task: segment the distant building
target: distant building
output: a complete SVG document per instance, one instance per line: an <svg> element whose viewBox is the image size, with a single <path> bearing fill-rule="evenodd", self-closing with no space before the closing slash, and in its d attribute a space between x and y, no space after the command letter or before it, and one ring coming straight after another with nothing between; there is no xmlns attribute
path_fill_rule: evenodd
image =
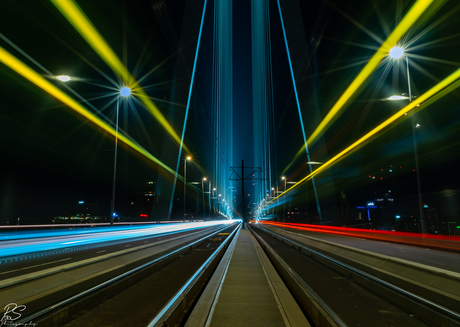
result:
<svg viewBox="0 0 460 327"><path fill-rule="evenodd" d="M76 207L76 215L79 216L96 216L100 215L99 208L99 202L97 201L86 201L80 200L82 201L78 201L78 203Z"/></svg>
<svg viewBox="0 0 460 327"><path fill-rule="evenodd" d="M117 194L115 201L115 212L117 216L114 217L114 221L148 221L153 220L153 214L157 215L155 210L157 205L155 189L156 183L152 181L145 182L142 192L132 194ZM108 222L107 216L108 212L101 212L99 201L93 201L79 200L76 205L75 213L71 215L60 216L52 218L54 223L75 223Z"/></svg>
<svg viewBox="0 0 460 327"><path fill-rule="evenodd" d="M117 220L122 221L148 221L153 220L152 213L152 209L156 202L156 195L155 190L156 182L150 181L144 183L144 187L142 192L133 194L118 195L116 199L116 211L118 215Z"/></svg>

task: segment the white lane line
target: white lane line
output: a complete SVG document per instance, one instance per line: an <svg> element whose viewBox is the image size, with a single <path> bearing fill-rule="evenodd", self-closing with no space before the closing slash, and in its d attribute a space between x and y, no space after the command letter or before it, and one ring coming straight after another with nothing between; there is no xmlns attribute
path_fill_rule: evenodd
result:
<svg viewBox="0 0 460 327"><path fill-rule="evenodd" d="M61 243L62 244L69 244L83 242L88 240L79 240L81 241L76 241Z"/></svg>
<svg viewBox="0 0 460 327"><path fill-rule="evenodd" d="M104 250L96 252L97 253L107 252L105 251L107 250Z"/></svg>
<svg viewBox="0 0 460 327"><path fill-rule="evenodd" d="M14 272L26 269L29 269L41 266L48 265L54 263L70 260L72 258L65 258L67 259L63 259L55 261L42 264L26 267L18 269L5 272L0 273L0 275L3 274Z"/></svg>

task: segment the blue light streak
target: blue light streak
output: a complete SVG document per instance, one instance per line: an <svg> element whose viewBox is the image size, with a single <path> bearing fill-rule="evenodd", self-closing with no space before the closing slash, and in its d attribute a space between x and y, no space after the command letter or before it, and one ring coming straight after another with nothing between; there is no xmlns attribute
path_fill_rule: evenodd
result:
<svg viewBox="0 0 460 327"><path fill-rule="evenodd" d="M124 88L121 88L120 92L121 96L126 97L128 97L131 93L131 92L130 88L126 87L122 87Z"/></svg>
<svg viewBox="0 0 460 327"><path fill-rule="evenodd" d="M157 226L149 227L141 226L119 227L109 227L97 228L86 230L54 230L42 231L33 233L27 232L18 232L13 235L6 233L0 234L0 258L34 253L44 251L57 250L72 247L114 241L126 240L133 238L155 236L161 234L163 235L180 232L214 226L231 223L233 221L215 221L211 222L201 222L170 224L164 224Z"/></svg>
<svg viewBox="0 0 460 327"><path fill-rule="evenodd" d="M292 66L291 58L286 34L279 0L277 2L280 18L286 50L289 64L295 97L302 131L305 147L308 162L311 162L305 131L299 100L296 85L294 74ZM314 177L311 178L315 196L317 208L318 213L320 222L322 221L322 215L316 188ZM312 169L311 164L308 164L310 172L312 174Z"/></svg>
<svg viewBox="0 0 460 327"><path fill-rule="evenodd" d="M230 0L225 1L217 1L214 3L213 50L212 95L213 111L213 124L215 132L214 145L213 175L212 179L217 190L217 194L223 195L217 198L215 204L215 209L225 217L231 216L233 202L230 201L224 202L223 199L233 199L231 183L228 179L229 171L229 167L234 164L233 157L233 26L233 2Z"/></svg>
<svg viewBox="0 0 460 327"><path fill-rule="evenodd" d="M261 168L264 173L268 172L268 176L271 177L270 170L270 153L271 145L269 115L273 109L273 104L270 95L273 94L272 89L272 73L270 68L272 64L271 59L269 9L268 2L264 1L251 1L251 25L252 47L252 70L253 110L253 135L254 157L254 165ZM267 194L263 194L263 190L269 188L271 184L268 179L262 179L259 172L254 183L256 190L252 201L260 204Z"/></svg>
<svg viewBox="0 0 460 327"><path fill-rule="evenodd" d="M172 209L177 179L182 152L183 144L187 122L188 115L190 106L191 97L192 93L197 61L200 45L205 15L207 3L207 0L205 0L203 8L198 39L197 42L196 52L194 62L191 79L189 90L189 92L186 109L184 120L180 145L178 155L176 167L176 173L174 177L173 189L171 194L170 205L168 215L168 220L170 220Z"/></svg>

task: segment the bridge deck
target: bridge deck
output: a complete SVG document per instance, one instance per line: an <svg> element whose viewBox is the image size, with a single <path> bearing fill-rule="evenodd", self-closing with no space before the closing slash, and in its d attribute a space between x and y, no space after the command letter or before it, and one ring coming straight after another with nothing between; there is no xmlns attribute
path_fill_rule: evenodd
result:
<svg viewBox="0 0 460 327"><path fill-rule="evenodd" d="M187 322L187 326L309 326L308 321L280 278L256 240L247 229L242 229L236 237L233 254L223 259L211 281Z"/></svg>

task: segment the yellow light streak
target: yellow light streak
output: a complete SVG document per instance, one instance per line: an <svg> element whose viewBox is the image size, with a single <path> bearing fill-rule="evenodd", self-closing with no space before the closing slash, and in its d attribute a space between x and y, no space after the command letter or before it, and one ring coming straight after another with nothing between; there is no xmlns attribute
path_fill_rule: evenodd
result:
<svg viewBox="0 0 460 327"><path fill-rule="evenodd" d="M135 95L139 97L147 111L153 115L179 145L182 140L158 108L150 99L113 50L98 31L75 1L71 0L50 0L56 7L96 52L119 77L123 81L124 85L130 87ZM183 147L186 152L190 152L184 143Z"/></svg>
<svg viewBox="0 0 460 327"><path fill-rule="evenodd" d="M289 192L302 183L309 180L316 175L329 168L340 160L344 158L358 148L382 131L387 127L406 115L407 114L412 111L423 109L418 105L423 105L423 108L429 105L441 97L447 94L460 86L460 68L416 99L376 127L352 144L336 155L328 161L288 189L267 203L270 203Z"/></svg>
<svg viewBox="0 0 460 327"><path fill-rule="evenodd" d="M46 92L72 109L96 125L114 136L116 135L115 129L106 122L102 120L80 104L52 84L28 66L1 47L0 48L0 62L1 62L22 76L42 89ZM132 141L122 134L118 133L118 139L145 157L156 163L170 173L175 175L175 171L163 163L137 143ZM180 175L178 179L182 179Z"/></svg>
<svg viewBox="0 0 460 327"><path fill-rule="evenodd" d="M307 140L307 144L310 146L317 140L318 136L322 133L332 124L333 120L337 119L341 113L341 110L347 102L369 76L379 64L388 54L390 49L397 44L402 37L430 5L435 0L418 0L412 7L398 25L388 37L350 85L345 91L326 116ZM299 152L302 153L305 149L305 143Z"/></svg>

